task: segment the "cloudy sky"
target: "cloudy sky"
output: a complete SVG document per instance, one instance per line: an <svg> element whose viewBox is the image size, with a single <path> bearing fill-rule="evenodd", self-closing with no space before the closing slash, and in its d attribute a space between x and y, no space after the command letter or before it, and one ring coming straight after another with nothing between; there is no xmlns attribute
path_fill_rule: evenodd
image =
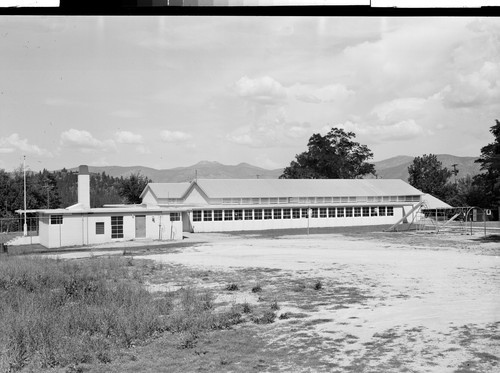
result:
<svg viewBox="0 0 500 373"><path fill-rule="evenodd" d="M489 129L500 116L500 18L419 18L219 17L22 17L0 16L0 167L9 170L19 166L25 154L30 169L73 167L80 164L99 165L140 165L158 168L186 166L205 160L231 164L246 162L266 168L276 168L288 165L295 155L305 150L308 138L314 133L324 133L333 126L356 132L357 140L372 149L376 161L399 155L448 154L478 157L481 147L492 141Z"/></svg>

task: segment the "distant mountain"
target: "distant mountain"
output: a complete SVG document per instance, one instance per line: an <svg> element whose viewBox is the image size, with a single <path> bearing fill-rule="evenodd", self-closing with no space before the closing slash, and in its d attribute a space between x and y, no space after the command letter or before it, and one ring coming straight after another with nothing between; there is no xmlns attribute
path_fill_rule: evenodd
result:
<svg viewBox="0 0 500 373"><path fill-rule="evenodd" d="M374 162L378 177L386 179L400 179L407 181L409 175L408 172L408 167L413 161L414 157L402 155L377 162ZM457 175L457 179L466 177L468 175L473 176L480 173L480 165L473 162L479 157L461 157L445 154L437 154L437 159L442 162L443 166L451 170L453 169L452 165L457 164L456 168L460 171Z"/></svg>
<svg viewBox="0 0 500 373"><path fill-rule="evenodd" d="M241 163L237 165L225 165L217 162L207 161L202 161L194 165L186 167L179 167L171 169L164 169L160 170L141 166L131 166L127 167L115 166L107 166L99 167L89 166L89 171L93 173L100 173L104 172L108 175L116 177L126 177L133 173L141 172L140 174L148 177L155 182L181 182L192 181L197 176L198 178L229 179L233 178L240 179L253 179L257 178L270 179L278 178L282 173L283 169L270 170L251 165L247 163ZM70 170L77 170L77 167Z"/></svg>
<svg viewBox="0 0 500 373"><path fill-rule="evenodd" d="M148 177L155 182L181 182L192 181L197 176L198 178L231 179L253 179L257 178L268 179L277 179L282 173L284 169L278 169L270 170L244 163L236 165L225 165L218 162L210 161L202 161L194 165L186 167L180 167L169 169L157 169L140 166L131 166L127 167L115 166L107 166L99 167L89 166L89 171L95 173L100 173L104 172L108 175L116 177L127 177L131 174L140 172L140 174ZM415 157L402 155L374 163L379 178L392 179L401 179L407 182L408 176L408 167L412 162ZM479 164L475 164L476 157L460 157L446 154L436 155L444 166L451 170L452 164L456 164L459 171L457 178L462 178L468 175L473 176L481 172ZM70 170L76 170L79 168L74 168Z"/></svg>

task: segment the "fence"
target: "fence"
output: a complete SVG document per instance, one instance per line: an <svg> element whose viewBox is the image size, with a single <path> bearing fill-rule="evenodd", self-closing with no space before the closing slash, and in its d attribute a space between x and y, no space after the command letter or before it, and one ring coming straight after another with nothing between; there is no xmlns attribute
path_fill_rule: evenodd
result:
<svg viewBox="0 0 500 373"><path fill-rule="evenodd" d="M0 218L0 233L23 233L24 217L20 216L15 218ZM27 217L26 221L27 225L28 235L31 236L37 236L39 231L38 232L39 226L39 217Z"/></svg>

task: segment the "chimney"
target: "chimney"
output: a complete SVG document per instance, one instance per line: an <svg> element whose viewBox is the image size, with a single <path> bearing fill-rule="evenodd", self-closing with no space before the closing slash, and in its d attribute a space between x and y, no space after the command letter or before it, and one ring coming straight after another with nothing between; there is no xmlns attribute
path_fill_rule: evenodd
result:
<svg viewBox="0 0 500 373"><path fill-rule="evenodd" d="M88 169L88 165L79 165L78 184L78 204L80 204L82 208L86 209L90 209L90 178Z"/></svg>

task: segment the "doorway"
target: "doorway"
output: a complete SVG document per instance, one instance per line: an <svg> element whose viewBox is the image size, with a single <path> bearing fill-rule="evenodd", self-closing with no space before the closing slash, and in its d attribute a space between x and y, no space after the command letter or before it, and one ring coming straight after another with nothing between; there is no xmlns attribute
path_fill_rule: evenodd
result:
<svg viewBox="0 0 500 373"><path fill-rule="evenodd" d="M135 217L135 238L145 238L146 236L146 216L144 215L138 215L136 216Z"/></svg>

